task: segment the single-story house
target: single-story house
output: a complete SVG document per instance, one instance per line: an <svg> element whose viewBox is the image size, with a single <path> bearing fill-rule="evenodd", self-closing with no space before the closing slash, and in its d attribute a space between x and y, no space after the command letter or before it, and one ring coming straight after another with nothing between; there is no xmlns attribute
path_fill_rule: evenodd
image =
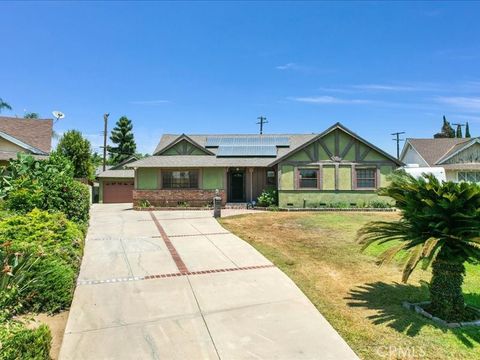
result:
<svg viewBox="0 0 480 360"><path fill-rule="evenodd" d="M96 177L98 181L98 203L129 203L133 202L134 176L134 170L127 168L126 166L131 163L138 160L136 156L131 156L115 166L106 166L105 172L102 165L102 171L99 171Z"/></svg>
<svg viewBox="0 0 480 360"><path fill-rule="evenodd" d="M336 123L323 132L314 134L249 135L245 134L163 135L152 156L128 164L134 171L133 203L137 206L147 202L155 206L202 206L211 204L217 189L223 204L236 202L245 203L253 201L266 189L277 189L280 207L305 207L318 206L338 202L353 204L365 203L378 198L376 189L387 184L387 176L403 163L340 124Z"/></svg>
<svg viewBox="0 0 480 360"><path fill-rule="evenodd" d="M455 182L466 181L480 183L480 138L441 138L427 139L411 138L407 139L403 148L400 159L407 165L413 164L422 167L441 167L445 169L446 180Z"/></svg>
<svg viewBox="0 0 480 360"><path fill-rule="evenodd" d="M0 116L0 165L6 165L10 159L16 159L19 152L29 154L40 159L48 157L51 150L51 144L53 129L53 123L52 119L25 119L21 118Z"/></svg>

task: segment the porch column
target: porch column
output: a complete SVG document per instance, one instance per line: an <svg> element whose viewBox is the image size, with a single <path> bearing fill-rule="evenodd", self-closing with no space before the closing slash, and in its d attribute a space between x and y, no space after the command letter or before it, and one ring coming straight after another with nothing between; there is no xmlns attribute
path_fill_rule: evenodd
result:
<svg viewBox="0 0 480 360"><path fill-rule="evenodd" d="M253 174L254 168L248 168L247 175L247 199L250 199L247 201L253 201Z"/></svg>

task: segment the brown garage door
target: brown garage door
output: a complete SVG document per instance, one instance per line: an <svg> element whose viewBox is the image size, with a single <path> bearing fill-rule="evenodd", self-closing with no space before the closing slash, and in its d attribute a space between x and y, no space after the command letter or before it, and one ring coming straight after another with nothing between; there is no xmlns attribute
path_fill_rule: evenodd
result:
<svg viewBox="0 0 480 360"><path fill-rule="evenodd" d="M103 203L132 203L133 199L133 194L134 184L133 180L118 180L104 181L103 188Z"/></svg>

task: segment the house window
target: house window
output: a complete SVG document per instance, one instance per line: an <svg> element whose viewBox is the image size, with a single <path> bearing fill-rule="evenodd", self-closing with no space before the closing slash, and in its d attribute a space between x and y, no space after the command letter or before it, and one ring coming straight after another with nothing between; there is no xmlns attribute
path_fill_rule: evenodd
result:
<svg viewBox="0 0 480 360"><path fill-rule="evenodd" d="M197 170L188 170L184 171L183 170L179 171L162 171L162 187L165 189L179 189L194 188L198 188L198 178L199 178Z"/></svg>
<svg viewBox="0 0 480 360"><path fill-rule="evenodd" d="M318 186L318 170L312 169L299 169L299 188L317 188Z"/></svg>
<svg viewBox="0 0 480 360"><path fill-rule="evenodd" d="M275 178L276 180L275 171L271 170L267 170L266 175L266 181L267 185L276 185Z"/></svg>
<svg viewBox="0 0 480 360"><path fill-rule="evenodd" d="M471 171L469 172L458 172L458 181L460 182L464 181L465 182L480 183L480 172L476 171Z"/></svg>
<svg viewBox="0 0 480 360"><path fill-rule="evenodd" d="M365 168L363 169L356 169L356 187L360 189L371 189L376 188L376 171L378 171L374 168Z"/></svg>

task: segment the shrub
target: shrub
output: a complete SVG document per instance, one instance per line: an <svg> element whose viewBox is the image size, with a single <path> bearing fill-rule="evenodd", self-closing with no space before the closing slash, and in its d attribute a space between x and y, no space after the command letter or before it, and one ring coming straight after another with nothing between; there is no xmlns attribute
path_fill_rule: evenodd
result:
<svg viewBox="0 0 480 360"><path fill-rule="evenodd" d="M0 175L0 196L4 198L4 207L17 212L25 213L37 208L50 211L60 211L66 214L68 219L81 223L86 223L89 217L90 195L87 186L74 180L72 166L67 159L56 153L52 154L47 160L36 160L29 155L19 154L18 160L12 160Z"/></svg>
<svg viewBox="0 0 480 360"><path fill-rule="evenodd" d="M278 195L276 190L272 189L265 189L257 199L259 205L262 206L268 207L273 205L277 205L278 201Z"/></svg>
<svg viewBox="0 0 480 360"><path fill-rule="evenodd" d="M89 218L90 196L89 191L87 186L77 181L73 180L66 183L54 184L50 187L44 189L44 204L40 208L46 210L62 211L67 218L78 223L83 224L87 223Z"/></svg>
<svg viewBox="0 0 480 360"><path fill-rule="evenodd" d="M391 208L392 206L392 205L385 201L379 200L372 200L368 203L368 207L373 208Z"/></svg>
<svg viewBox="0 0 480 360"><path fill-rule="evenodd" d="M39 311L56 311L69 305L71 300L75 284L75 277L81 259L83 240L83 235L76 224L70 221L61 213L50 213L36 209L27 214L10 216L0 222L0 244L8 243L12 252L32 254L37 259L28 272L27 278L29 282L21 300L28 308Z"/></svg>
<svg viewBox="0 0 480 360"><path fill-rule="evenodd" d="M351 207L349 203L340 201L336 201L338 202L334 202L328 203L326 207L329 208L335 208L342 209L349 208Z"/></svg>
<svg viewBox="0 0 480 360"><path fill-rule="evenodd" d="M0 325L0 351L2 360L13 360L24 359L45 360L50 359L49 355L52 337L49 328L45 325L41 325L35 329L29 329L22 323L15 321L10 321Z"/></svg>

